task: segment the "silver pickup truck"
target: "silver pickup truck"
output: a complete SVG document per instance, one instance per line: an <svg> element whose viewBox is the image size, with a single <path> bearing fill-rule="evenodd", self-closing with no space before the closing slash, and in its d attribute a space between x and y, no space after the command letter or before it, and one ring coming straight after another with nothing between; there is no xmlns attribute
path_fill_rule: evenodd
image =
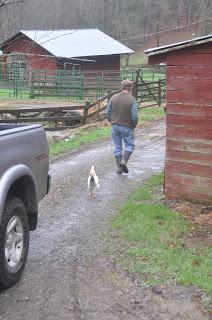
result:
<svg viewBox="0 0 212 320"><path fill-rule="evenodd" d="M48 145L45 132L41 125L0 125L0 288L7 288L11 286L19 280L24 269L28 254L29 240L29 232L35 229L37 225L38 213L38 203L49 191L50 176L48 174L49 166Z"/></svg>

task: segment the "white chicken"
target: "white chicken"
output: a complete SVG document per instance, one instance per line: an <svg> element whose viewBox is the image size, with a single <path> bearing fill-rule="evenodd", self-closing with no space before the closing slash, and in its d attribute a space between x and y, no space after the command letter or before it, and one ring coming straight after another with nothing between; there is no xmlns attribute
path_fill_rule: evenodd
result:
<svg viewBox="0 0 212 320"><path fill-rule="evenodd" d="M88 182L88 188L90 191L91 196L94 197L95 197L95 195L96 189L100 187L99 184L99 179L94 169L94 166L92 166L90 172L89 171Z"/></svg>

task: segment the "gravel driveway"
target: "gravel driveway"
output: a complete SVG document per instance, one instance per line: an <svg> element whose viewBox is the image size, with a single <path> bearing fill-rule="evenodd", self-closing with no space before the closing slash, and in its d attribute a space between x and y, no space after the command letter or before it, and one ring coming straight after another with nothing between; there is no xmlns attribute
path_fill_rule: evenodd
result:
<svg viewBox="0 0 212 320"><path fill-rule="evenodd" d="M195 288L172 287L167 286L164 290L145 288L139 287L124 275L122 271L113 265L111 256L104 254L110 232L108 222L135 187L141 186L143 181L154 173L162 171L164 166L165 134L165 123L160 121L149 126L136 130L136 149L129 162L130 174L120 176L116 175L111 140L100 142L77 152L71 152L53 161L51 165L52 187L50 194L40 203L40 213L38 229L31 235L30 249L26 268L20 282L12 288L0 293L0 320L41 320L45 319L60 320L100 320L143 319L147 320L196 319L209 319L199 305L199 297L201 293ZM90 198L87 188L87 178L90 167L94 164L100 180L100 188L95 199Z"/></svg>

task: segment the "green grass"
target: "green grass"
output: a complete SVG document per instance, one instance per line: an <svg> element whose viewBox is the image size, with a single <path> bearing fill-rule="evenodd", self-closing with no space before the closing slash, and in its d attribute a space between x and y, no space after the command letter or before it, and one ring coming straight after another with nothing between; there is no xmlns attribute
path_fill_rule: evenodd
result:
<svg viewBox="0 0 212 320"><path fill-rule="evenodd" d="M153 177L145 183L144 187L137 190L135 192L124 205L112 223L113 226L124 240L124 247L118 258L118 262L124 265L127 270L138 275L145 286L169 283L187 285L195 285L202 289L206 292L212 294L212 284L209 280L211 273L211 266L212 252L211 248L198 245L190 247L185 245L185 238L192 230L191 224L184 219L181 213L172 211L162 203L159 198L162 197L159 191L162 185L163 178L163 174Z"/></svg>
<svg viewBox="0 0 212 320"><path fill-rule="evenodd" d="M128 66L127 63L127 57L125 54L121 59L121 65L123 69L128 70L138 70L139 67L140 69L140 74L143 80L146 81L152 82L153 81L159 81L157 80L166 78L166 72L165 68L160 68L160 70L159 70L155 68L149 68L148 65L148 59L145 53L143 52L136 52L129 55Z"/></svg>
<svg viewBox="0 0 212 320"><path fill-rule="evenodd" d="M68 141L64 140L63 140L50 144L50 156L56 156L63 153L67 152L71 150L76 149L83 145L92 143L93 142L109 137L111 135L111 131L110 127L100 127L98 128L91 128L87 130L84 131L83 129L78 132L74 137L69 139ZM150 108L139 110L139 118L138 122L143 124L143 123L155 120L155 119L163 118L164 114L163 108L157 108L159 107L155 108Z"/></svg>
<svg viewBox="0 0 212 320"><path fill-rule="evenodd" d="M81 130L77 133L75 137L67 141L63 140L50 144L50 156L54 156L67 152L67 151L79 148L82 145L97 141L101 139L109 137L111 132L110 127L100 127L97 129L90 129L85 131ZM139 110L139 123L143 123L151 121L156 119L161 118L164 116L164 112L162 107L150 107L152 108L140 109ZM74 103L74 100L72 100L72 103ZM0 97L2 97L1 94Z"/></svg>
<svg viewBox="0 0 212 320"><path fill-rule="evenodd" d="M22 90L18 91L18 93L17 97L16 97L13 89L6 89L6 88L4 89L0 88L0 99L29 99L29 91L25 90Z"/></svg>
<svg viewBox="0 0 212 320"><path fill-rule="evenodd" d="M135 67L145 65L148 63L148 58L145 53L137 52L130 54L129 57L128 63L128 67ZM121 65L125 67L126 65L127 57L128 56L124 55L123 56L121 59Z"/></svg>
<svg viewBox="0 0 212 320"><path fill-rule="evenodd" d="M147 81L157 81L160 77L161 79L166 77L165 73L165 69L158 70L154 68L148 68L148 58L144 52L136 52L129 55L128 66L127 63L127 56L125 55L122 56L121 61L121 65L123 68L130 69L134 68L136 69L140 68L142 73L142 78Z"/></svg>
<svg viewBox="0 0 212 320"><path fill-rule="evenodd" d="M152 121L156 119L159 119L165 117L164 107L150 107L148 108L139 109L139 113L138 115L139 119L139 123L142 123Z"/></svg>
<svg viewBox="0 0 212 320"><path fill-rule="evenodd" d="M79 99L81 104L85 102L86 101L80 98L67 96L35 96L34 98L30 98L30 91L28 90L24 90L22 89L17 91L17 95L16 97L13 89L1 89L0 87L0 99L18 99L34 101L34 100L59 101L67 101L71 100L71 102L75 102L79 103Z"/></svg>
<svg viewBox="0 0 212 320"><path fill-rule="evenodd" d="M148 82L157 81L160 79L164 79L166 77L165 74L165 73L154 71L156 70L143 70L142 73L142 79L145 81L150 81Z"/></svg>
<svg viewBox="0 0 212 320"><path fill-rule="evenodd" d="M85 131L77 133L76 134L73 138L67 141L64 140L50 144L50 156L55 156L66 152L71 150L76 149L83 145L91 143L110 136L110 131L111 133L110 127L103 127L101 128L93 129L89 129Z"/></svg>

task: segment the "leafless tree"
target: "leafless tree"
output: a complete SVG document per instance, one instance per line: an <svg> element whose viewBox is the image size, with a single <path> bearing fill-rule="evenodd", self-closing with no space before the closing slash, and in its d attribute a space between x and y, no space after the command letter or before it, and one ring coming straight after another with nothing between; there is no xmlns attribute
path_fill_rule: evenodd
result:
<svg viewBox="0 0 212 320"><path fill-rule="evenodd" d="M212 20L210 20L212 10L211 8L212 4L211 0L108 0L18 0L0 0L0 19L1 25L0 36L0 40L9 36L21 29L62 29L85 28L98 28L117 39L122 40L122 39L131 38L141 35L140 39L140 44L145 39L142 35L153 33L157 34L158 31L172 28L177 26L181 32L181 25L187 25L192 34L195 29L195 34L199 31L199 35L211 32L211 26ZM197 21L207 19L209 19L204 23ZM153 42L156 43L156 37Z"/></svg>

